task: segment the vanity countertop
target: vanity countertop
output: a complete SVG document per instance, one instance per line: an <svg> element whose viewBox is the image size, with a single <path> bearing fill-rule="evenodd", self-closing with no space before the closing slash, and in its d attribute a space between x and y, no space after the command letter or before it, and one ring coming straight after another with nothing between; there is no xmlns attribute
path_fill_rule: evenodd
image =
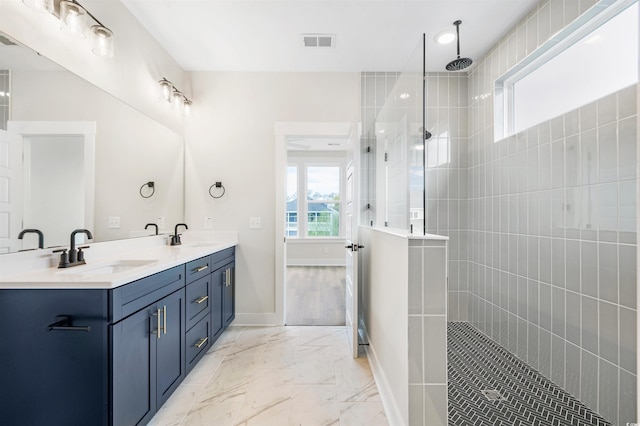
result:
<svg viewBox="0 0 640 426"><path fill-rule="evenodd" d="M53 267L35 269L21 273L8 274L0 273L0 290L5 289L112 289L137 280L205 256L238 245L237 239L230 238L223 241L194 241L178 246L170 246L166 245L142 248L92 259L87 256L87 264L64 269Z"/></svg>

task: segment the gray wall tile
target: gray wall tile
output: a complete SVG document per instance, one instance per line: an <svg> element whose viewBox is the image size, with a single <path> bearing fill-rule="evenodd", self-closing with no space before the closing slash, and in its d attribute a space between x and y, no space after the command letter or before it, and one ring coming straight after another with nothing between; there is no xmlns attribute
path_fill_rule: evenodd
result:
<svg viewBox="0 0 640 426"><path fill-rule="evenodd" d="M447 378L446 363L446 318L443 316L425 316L424 319L424 383L446 383Z"/></svg>
<svg viewBox="0 0 640 426"><path fill-rule="evenodd" d="M585 350L581 350L581 380L580 384L581 388L580 395L580 400L586 405L596 412L598 411L598 359L595 355Z"/></svg>
<svg viewBox="0 0 640 426"><path fill-rule="evenodd" d="M581 294L570 291L566 291L566 336L567 340L579 346L581 343Z"/></svg>
<svg viewBox="0 0 640 426"><path fill-rule="evenodd" d="M423 390L424 386L422 384L418 385L409 385L409 426L424 426L424 399Z"/></svg>
<svg viewBox="0 0 640 426"><path fill-rule="evenodd" d="M424 399L425 425L442 426L447 426L447 385L424 385Z"/></svg>
<svg viewBox="0 0 640 426"><path fill-rule="evenodd" d="M599 396L598 413L614 424L617 424L618 416L618 405L619 401L618 396L618 368L614 365L600 358L599 365Z"/></svg>
<svg viewBox="0 0 640 426"><path fill-rule="evenodd" d="M619 397L620 395L619 408L619 414L618 418L619 424L624 425L631 423L638 423L637 412L638 401L636 397L637 376L620 369Z"/></svg>
<svg viewBox="0 0 640 426"><path fill-rule="evenodd" d="M616 305L603 301L599 302L599 353L601 357L615 364L618 364L618 309Z"/></svg>
<svg viewBox="0 0 640 426"><path fill-rule="evenodd" d="M581 349L577 346L567 342L565 349L566 349L566 354L565 365L566 371L565 375L566 379L565 387L566 391L573 395L580 400L581 362Z"/></svg>
<svg viewBox="0 0 640 426"><path fill-rule="evenodd" d="M423 345L423 322L421 316L409 316L408 321L408 358L409 382L419 384L423 383L423 354L424 348L428 348L429 350L433 350L433 347L429 345Z"/></svg>
<svg viewBox="0 0 640 426"><path fill-rule="evenodd" d="M583 348L597 355L599 347L598 343L598 303L596 299L586 296L582 296L582 336L581 340Z"/></svg>
<svg viewBox="0 0 640 426"><path fill-rule="evenodd" d="M637 315L637 311L621 307L619 309L619 326L620 366L630 372L635 372L637 367Z"/></svg>

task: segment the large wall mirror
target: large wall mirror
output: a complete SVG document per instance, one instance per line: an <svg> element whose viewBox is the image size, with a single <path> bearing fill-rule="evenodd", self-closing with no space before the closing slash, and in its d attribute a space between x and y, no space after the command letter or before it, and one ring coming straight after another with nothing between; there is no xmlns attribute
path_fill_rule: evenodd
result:
<svg viewBox="0 0 640 426"><path fill-rule="evenodd" d="M96 242L154 234L155 228L144 229L147 223L160 223L160 232L169 232L173 225L184 220L184 153L182 136L28 48L0 33L0 254L38 247L37 234L26 234L22 240L17 239L20 230L34 228L44 232L44 247L69 245L70 232L77 228L89 228Z"/></svg>

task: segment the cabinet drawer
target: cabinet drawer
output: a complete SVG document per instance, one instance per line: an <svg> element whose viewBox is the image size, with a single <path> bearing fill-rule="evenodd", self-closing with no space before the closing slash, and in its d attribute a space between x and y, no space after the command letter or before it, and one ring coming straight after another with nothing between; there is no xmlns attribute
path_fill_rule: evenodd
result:
<svg viewBox="0 0 640 426"><path fill-rule="evenodd" d="M213 265L213 270L217 269L233 260L235 253L235 247L230 247L232 248L225 249L221 251L211 254L211 261Z"/></svg>
<svg viewBox="0 0 640 426"><path fill-rule="evenodd" d="M187 284L192 282L207 275L211 273L213 269L211 267L211 256L206 256L187 263L186 266L186 280Z"/></svg>
<svg viewBox="0 0 640 426"><path fill-rule="evenodd" d="M190 330L186 334L186 347L187 373L189 373L199 360L211 346L210 329L210 317L206 316L201 320Z"/></svg>
<svg viewBox="0 0 640 426"><path fill-rule="evenodd" d="M181 265L119 287L111 291L110 295L111 299L111 315L110 322L114 323L127 316L132 314L183 287L185 274L184 265Z"/></svg>
<svg viewBox="0 0 640 426"><path fill-rule="evenodd" d="M186 328L189 329L195 324L202 315L206 315L210 312L211 296L210 292L211 286L211 275L208 275L187 285L186 292L186 315L187 321Z"/></svg>

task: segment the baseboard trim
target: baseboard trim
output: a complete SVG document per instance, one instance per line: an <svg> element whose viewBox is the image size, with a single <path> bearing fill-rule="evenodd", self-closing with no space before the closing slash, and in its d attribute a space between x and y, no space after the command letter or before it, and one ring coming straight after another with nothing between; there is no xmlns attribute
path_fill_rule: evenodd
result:
<svg viewBox="0 0 640 426"><path fill-rule="evenodd" d="M236 313L235 319L232 323L232 325L237 326L280 326L284 325L281 320L276 313Z"/></svg>
<svg viewBox="0 0 640 426"><path fill-rule="evenodd" d="M392 393L385 373L377 359L374 344L371 342L365 328L364 333L366 340L369 344L364 346L381 399L389 424L397 426L406 426L402 419L401 411Z"/></svg>
<svg viewBox="0 0 640 426"><path fill-rule="evenodd" d="M287 259L287 266L345 266L346 262L344 258L340 259L328 259L306 258L297 258L293 259Z"/></svg>

